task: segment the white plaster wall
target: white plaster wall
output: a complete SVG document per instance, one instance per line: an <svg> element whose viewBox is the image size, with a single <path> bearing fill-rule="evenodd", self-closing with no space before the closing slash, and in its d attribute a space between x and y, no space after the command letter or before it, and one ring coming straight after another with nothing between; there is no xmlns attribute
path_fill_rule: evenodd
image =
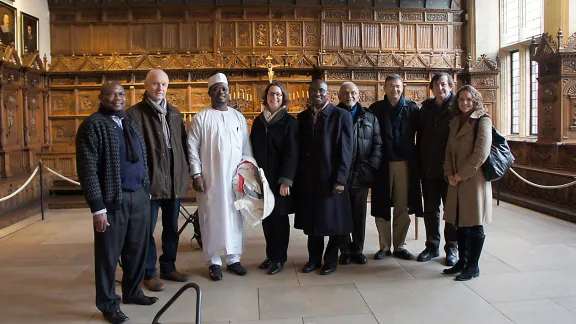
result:
<svg viewBox="0 0 576 324"><path fill-rule="evenodd" d="M18 0L14 1L10 0L0 0L2 2L9 4L17 9L17 27L16 38L19 42L21 38L20 34L21 32L21 12L31 15L39 19L39 51L42 58L45 53L50 61L50 30L49 17L48 0ZM18 42L18 51L20 54L21 46Z"/></svg>
<svg viewBox="0 0 576 324"><path fill-rule="evenodd" d="M474 16L475 29L473 32L475 36L475 56L477 57L484 53L494 60L500 49L500 23L499 19L500 15L499 0L476 0L473 5L475 6L473 10L475 17Z"/></svg>

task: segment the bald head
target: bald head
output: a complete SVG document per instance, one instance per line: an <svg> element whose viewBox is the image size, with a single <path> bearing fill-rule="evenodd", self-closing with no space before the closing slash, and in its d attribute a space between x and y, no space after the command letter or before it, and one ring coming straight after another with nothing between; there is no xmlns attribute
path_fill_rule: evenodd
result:
<svg viewBox="0 0 576 324"><path fill-rule="evenodd" d="M98 97L102 108L108 111L119 111L125 108L126 99L126 95L124 90L121 84L117 81L106 81L102 86Z"/></svg>
<svg viewBox="0 0 576 324"><path fill-rule="evenodd" d="M169 80L168 76L163 70L159 69L151 69L148 73L144 82L147 94L150 99L156 102L160 102L163 98L164 99L168 88Z"/></svg>
<svg viewBox="0 0 576 324"><path fill-rule="evenodd" d="M347 107L351 109L358 103L359 99L359 92L358 88L354 83L350 82L346 82L341 85L338 95L339 101Z"/></svg>
<svg viewBox="0 0 576 324"><path fill-rule="evenodd" d="M319 109L323 107L326 103L328 99L328 87L326 83L321 80L317 79L312 81L309 87L309 92L310 104L314 107Z"/></svg>

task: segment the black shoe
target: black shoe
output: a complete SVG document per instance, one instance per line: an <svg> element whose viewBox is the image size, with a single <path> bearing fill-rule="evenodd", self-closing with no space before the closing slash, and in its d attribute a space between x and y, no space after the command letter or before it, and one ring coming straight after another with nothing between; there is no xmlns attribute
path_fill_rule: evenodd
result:
<svg viewBox="0 0 576 324"><path fill-rule="evenodd" d="M280 262L273 262L269 269L268 273L269 275L273 275L279 273L283 268L284 263Z"/></svg>
<svg viewBox="0 0 576 324"><path fill-rule="evenodd" d="M118 324L123 323L129 320L129 318L120 310L118 310L113 312L107 313L108 312L103 312L103 317L109 322L113 324Z"/></svg>
<svg viewBox="0 0 576 324"><path fill-rule="evenodd" d="M127 304L146 305L151 305L157 302L158 301L158 297L151 297L143 295L141 295L128 299L124 299L123 297L123 304Z"/></svg>
<svg viewBox="0 0 576 324"><path fill-rule="evenodd" d="M376 260L380 260L384 258L386 256L390 256L392 254L391 251L387 250L388 251L380 250L375 253L374 258Z"/></svg>
<svg viewBox="0 0 576 324"><path fill-rule="evenodd" d="M325 264L322 267L320 274L323 275L327 275L333 273L336 269L337 266L336 263L332 263L334 264Z"/></svg>
<svg viewBox="0 0 576 324"><path fill-rule="evenodd" d="M438 250L434 250L427 248L424 250L418 255L417 260L419 262L426 262L431 260L431 259L439 256L439 252Z"/></svg>
<svg viewBox="0 0 576 324"><path fill-rule="evenodd" d="M354 253L356 254L352 254L351 257L352 261L353 261L357 264L366 264L368 263L368 259L366 257L363 253Z"/></svg>
<svg viewBox="0 0 576 324"><path fill-rule="evenodd" d="M237 262L226 266L228 267L227 268L227 271L231 272L239 276L243 276L247 274L247 270L242 266L240 262Z"/></svg>
<svg viewBox="0 0 576 324"><path fill-rule="evenodd" d="M457 281L467 281L477 277L479 277L480 273L479 267L467 267L454 279Z"/></svg>
<svg viewBox="0 0 576 324"><path fill-rule="evenodd" d="M272 261L268 258L267 258L259 265L259 269L267 269L272 265Z"/></svg>
<svg viewBox="0 0 576 324"><path fill-rule="evenodd" d="M394 256L401 259L408 260L413 260L414 258L414 257L408 250L404 249L399 249L401 250L395 250L393 253Z"/></svg>
<svg viewBox="0 0 576 324"><path fill-rule="evenodd" d="M218 281L222 279L222 275L221 266L217 265L211 265L209 268L209 274L210 278L214 281Z"/></svg>
<svg viewBox="0 0 576 324"><path fill-rule="evenodd" d="M309 273L321 267L321 265L320 263L316 263L314 262L308 261L305 265L302 270L303 273Z"/></svg>
<svg viewBox="0 0 576 324"><path fill-rule="evenodd" d="M339 263L342 265L347 265L351 263L351 255L348 253L342 253L339 258Z"/></svg>
<svg viewBox="0 0 576 324"><path fill-rule="evenodd" d="M447 252L446 256L445 265L450 267L454 266L457 262L457 258L455 253L451 251L449 252Z"/></svg>
<svg viewBox="0 0 576 324"><path fill-rule="evenodd" d="M450 268L446 269L444 269L442 273L445 274L457 274L461 272L462 272L466 265L466 262L462 259L460 259L455 265Z"/></svg>

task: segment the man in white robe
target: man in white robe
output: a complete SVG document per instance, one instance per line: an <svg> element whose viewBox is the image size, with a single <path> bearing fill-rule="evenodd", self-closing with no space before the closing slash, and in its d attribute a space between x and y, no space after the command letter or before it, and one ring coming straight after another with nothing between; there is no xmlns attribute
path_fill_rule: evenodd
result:
<svg viewBox="0 0 576 324"><path fill-rule="evenodd" d="M204 257L209 265L209 275L212 280L222 280L222 274L221 267L222 263L221 256L226 255L227 270L241 276L245 275L247 271L240 262L240 257L243 250L243 220L240 214L235 208L233 203L235 199L232 183L238 165L244 156L252 156L247 123L243 115L233 108L227 106L229 91L227 78L224 74L219 73L209 78L208 84L212 107L206 108L195 115L188 132L189 159L193 176L193 186L197 193L199 221L202 235Z"/></svg>

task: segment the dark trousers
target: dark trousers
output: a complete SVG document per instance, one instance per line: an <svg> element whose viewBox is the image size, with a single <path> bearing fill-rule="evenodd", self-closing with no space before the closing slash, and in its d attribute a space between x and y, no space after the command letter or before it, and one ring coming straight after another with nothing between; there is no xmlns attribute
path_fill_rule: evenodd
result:
<svg viewBox="0 0 576 324"><path fill-rule="evenodd" d="M323 252L324 254L324 264L336 264L338 259L338 250L341 246L345 239L345 235L338 235L336 236L329 236L329 241L324 252L324 236L308 236L308 240L307 244L309 256L309 261L317 264L321 264Z"/></svg>
<svg viewBox="0 0 576 324"><path fill-rule="evenodd" d="M440 224L441 220L440 215L440 203L445 204L448 186L448 184L442 176L437 178L427 179L422 179L422 189L424 204L424 213L423 213L426 231L426 247L433 250L438 250L440 245ZM447 252L454 252L457 247L457 239L456 228L452 223L445 222L444 234L445 242L444 250Z"/></svg>
<svg viewBox="0 0 576 324"><path fill-rule="evenodd" d="M289 243L290 231L290 224L288 215L283 215L274 212L262 221L262 225L266 243L266 257L272 261L284 263L287 261L287 252Z"/></svg>
<svg viewBox="0 0 576 324"><path fill-rule="evenodd" d="M367 204L368 188L350 188L350 194L353 222L353 230L350 238L349 234L345 235L343 245L341 249L343 254L344 253L358 254L363 252L365 237L365 232L367 208Z"/></svg>
<svg viewBox="0 0 576 324"><path fill-rule="evenodd" d="M175 265L179 242L178 227L178 220L180 204L180 199L163 199L161 200L152 200L150 204L151 206L151 218L149 231L148 250L146 259L145 274L144 279L147 280L157 277L156 269L157 251L154 236L153 236L158 217L159 209L162 209L162 254L159 259L160 267L160 273L167 275L177 270Z"/></svg>
<svg viewBox="0 0 576 324"><path fill-rule="evenodd" d="M123 267L122 288L122 296L126 299L134 298L143 294L140 286L144 276L144 267L148 242L148 236L143 234L148 232L150 219L150 204L149 195L144 189L134 192L123 192L123 201L120 210L106 213L109 225L103 233L94 231L95 272L96 294L96 307L103 312L113 312L119 309L120 298L115 291L115 271L120 257Z"/></svg>

